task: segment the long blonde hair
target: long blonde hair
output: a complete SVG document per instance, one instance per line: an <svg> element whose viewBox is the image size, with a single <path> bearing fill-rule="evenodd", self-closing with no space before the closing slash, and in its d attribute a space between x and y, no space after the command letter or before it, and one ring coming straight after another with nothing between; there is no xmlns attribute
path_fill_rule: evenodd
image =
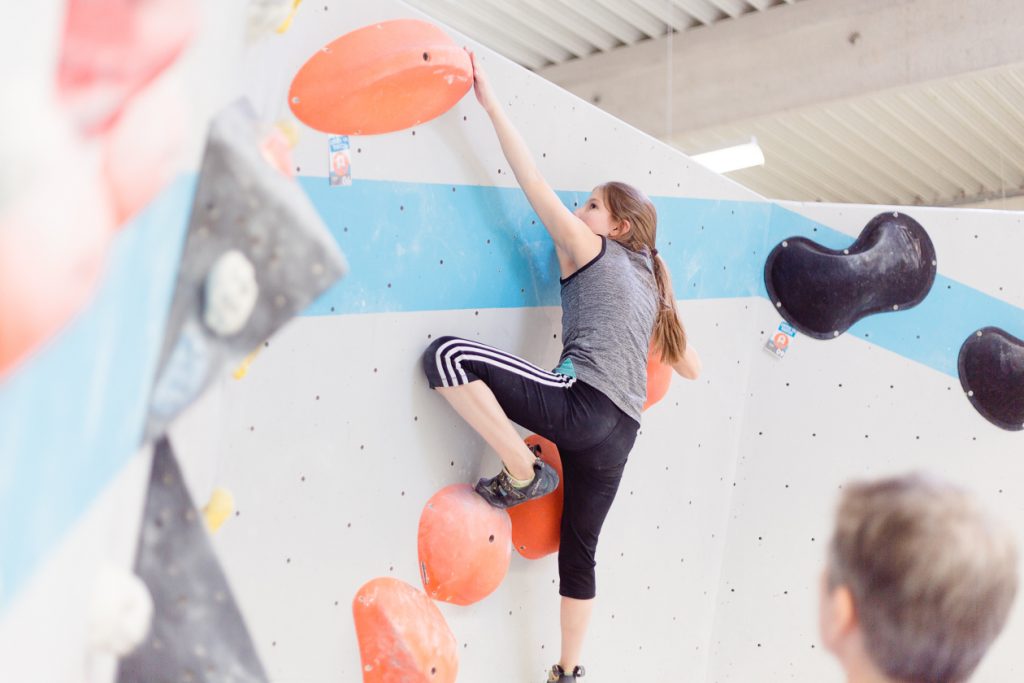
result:
<svg viewBox="0 0 1024 683"><path fill-rule="evenodd" d="M610 214L615 221L627 220L632 228L616 241L632 251L641 253L646 250L653 255L653 270L657 284L658 310L652 335L652 347L661 353L663 362L671 364L681 360L686 349L686 333L676 308L671 279L667 266L656 251L657 213L653 204L645 194L628 184L613 181L604 184L599 187Z"/></svg>

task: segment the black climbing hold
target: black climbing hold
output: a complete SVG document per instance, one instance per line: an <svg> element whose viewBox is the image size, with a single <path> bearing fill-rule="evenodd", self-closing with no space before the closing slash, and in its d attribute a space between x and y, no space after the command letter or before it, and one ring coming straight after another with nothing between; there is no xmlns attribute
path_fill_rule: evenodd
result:
<svg viewBox="0 0 1024 683"><path fill-rule="evenodd" d="M1024 429L1024 340L1019 339L996 327L985 327L970 336L962 345L958 359L958 372L962 387L974 408L986 419L1002 429L1017 431Z"/></svg>
<svg viewBox="0 0 1024 683"><path fill-rule="evenodd" d="M888 212L877 216L869 222L853 244L845 250L831 250L803 237L791 237L776 246L765 261L764 279L770 299L782 316L801 332L817 339L830 339L838 336L863 317L876 313L898 311L913 307L923 300L933 284L937 269L935 251L929 236L920 224L908 215L896 212Z"/></svg>

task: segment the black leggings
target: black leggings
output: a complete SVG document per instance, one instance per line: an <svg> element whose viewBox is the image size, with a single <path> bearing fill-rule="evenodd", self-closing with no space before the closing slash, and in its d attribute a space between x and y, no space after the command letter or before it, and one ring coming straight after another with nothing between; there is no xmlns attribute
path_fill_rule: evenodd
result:
<svg viewBox="0 0 1024 683"><path fill-rule="evenodd" d="M423 364L431 388L461 385L477 380L485 381L510 420L554 442L558 447L563 469L564 504L561 525L561 539L558 558L561 596L588 600L595 596L595 555L599 533L619 486L625 464L640 426L600 391L574 378L544 370L513 355L478 342L447 336L435 340L424 353Z"/></svg>

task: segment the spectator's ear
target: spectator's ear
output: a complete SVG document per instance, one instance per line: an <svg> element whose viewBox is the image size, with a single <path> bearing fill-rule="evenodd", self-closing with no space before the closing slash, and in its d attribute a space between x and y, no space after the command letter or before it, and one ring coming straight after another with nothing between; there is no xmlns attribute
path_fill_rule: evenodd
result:
<svg viewBox="0 0 1024 683"><path fill-rule="evenodd" d="M823 572L821 582L819 620L820 635L823 643L828 650L835 653L841 648L843 641L858 627L858 619L852 595L848 587L843 584L830 589L827 580Z"/></svg>
<svg viewBox="0 0 1024 683"><path fill-rule="evenodd" d="M837 625L841 631L842 635L846 635L856 629L859 623L857 613L851 592L848 587L844 585L840 585L832 591L832 598L835 612L837 616Z"/></svg>

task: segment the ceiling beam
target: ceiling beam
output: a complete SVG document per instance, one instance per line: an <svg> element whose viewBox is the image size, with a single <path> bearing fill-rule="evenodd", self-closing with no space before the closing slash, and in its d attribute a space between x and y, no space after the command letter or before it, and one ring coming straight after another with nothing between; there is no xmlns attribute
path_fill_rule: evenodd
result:
<svg viewBox="0 0 1024 683"><path fill-rule="evenodd" d="M539 74L640 129L658 137L851 98L873 92L932 81L1017 62L1024 62L1024 45L1019 28L1024 25L1024 3L1019 0L805 0L680 32L672 43L672 99L667 99L667 47L665 36L538 70Z"/></svg>

